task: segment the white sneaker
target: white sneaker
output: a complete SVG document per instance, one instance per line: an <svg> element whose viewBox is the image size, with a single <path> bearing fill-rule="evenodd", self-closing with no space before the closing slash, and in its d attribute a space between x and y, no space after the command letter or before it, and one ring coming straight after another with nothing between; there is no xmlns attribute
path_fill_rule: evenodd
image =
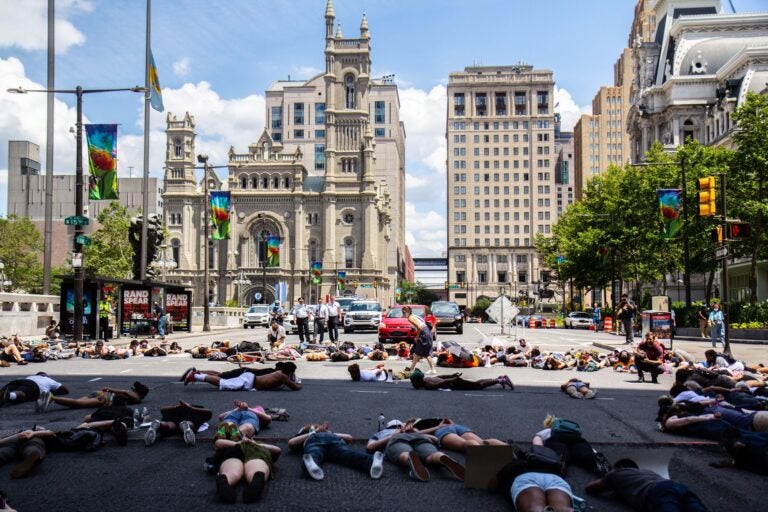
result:
<svg viewBox="0 0 768 512"><path fill-rule="evenodd" d="M324 479L324 473L322 469L317 465L312 456L308 454L304 454L302 459L305 467L307 471L311 478L318 481Z"/></svg>
<svg viewBox="0 0 768 512"><path fill-rule="evenodd" d="M157 431L160 424L160 420L153 420L150 425L144 437L145 446L151 446L155 443L157 436Z"/></svg>
<svg viewBox="0 0 768 512"><path fill-rule="evenodd" d="M437 373L437 371L433 368L429 370L425 373L432 375L436 375Z"/></svg>
<svg viewBox="0 0 768 512"><path fill-rule="evenodd" d="M196 438L192 423L189 421L183 421L178 425L182 429L183 435L183 439L185 443L190 446L195 446L196 442Z"/></svg>
<svg viewBox="0 0 768 512"><path fill-rule="evenodd" d="M383 465L384 453L378 450L374 455L372 464L370 470L370 475L372 479L379 479L383 474Z"/></svg>
<svg viewBox="0 0 768 512"><path fill-rule="evenodd" d="M388 383L392 383L394 382L392 370L389 370L387 373L387 377L386 382Z"/></svg>

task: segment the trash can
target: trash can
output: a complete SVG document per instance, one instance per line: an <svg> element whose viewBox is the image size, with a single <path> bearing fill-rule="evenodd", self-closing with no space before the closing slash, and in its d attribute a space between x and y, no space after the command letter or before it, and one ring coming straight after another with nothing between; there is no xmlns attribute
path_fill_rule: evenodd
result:
<svg viewBox="0 0 768 512"><path fill-rule="evenodd" d="M649 332L653 332L656 336L657 340L668 350L672 349L673 340L672 333L672 321L670 312L651 310L641 311L642 336Z"/></svg>

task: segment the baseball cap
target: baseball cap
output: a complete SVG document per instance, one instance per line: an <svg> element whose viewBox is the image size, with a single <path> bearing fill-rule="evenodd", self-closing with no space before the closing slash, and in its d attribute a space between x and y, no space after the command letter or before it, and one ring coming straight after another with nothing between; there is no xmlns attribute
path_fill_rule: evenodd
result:
<svg viewBox="0 0 768 512"><path fill-rule="evenodd" d="M403 422L399 420L395 419L389 421L386 425L387 428L399 428L403 426Z"/></svg>

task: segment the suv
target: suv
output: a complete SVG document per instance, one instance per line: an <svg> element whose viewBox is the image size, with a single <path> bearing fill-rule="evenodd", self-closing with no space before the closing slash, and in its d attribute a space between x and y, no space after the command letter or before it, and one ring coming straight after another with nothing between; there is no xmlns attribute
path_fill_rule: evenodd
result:
<svg viewBox="0 0 768 512"><path fill-rule="evenodd" d="M353 302L358 301L365 300L362 298L352 296L354 297L335 297L336 302L338 302L342 310L342 314L346 314L349 310Z"/></svg>
<svg viewBox="0 0 768 512"><path fill-rule="evenodd" d="M436 301L431 304L431 311L437 320L437 329L443 329L447 328L455 330L457 334L463 334L463 316L457 304L453 302L441 301Z"/></svg>
<svg viewBox="0 0 768 512"><path fill-rule="evenodd" d="M382 312L382 307L377 301L358 300L351 303L349 309L345 314L343 318L343 329L345 334L352 333L356 329L367 329L378 330Z"/></svg>
<svg viewBox="0 0 768 512"><path fill-rule="evenodd" d="M254 328L257 326L268 326L270 317L270 305L252 305L245 314L243 318L243 328Z"/></svg>

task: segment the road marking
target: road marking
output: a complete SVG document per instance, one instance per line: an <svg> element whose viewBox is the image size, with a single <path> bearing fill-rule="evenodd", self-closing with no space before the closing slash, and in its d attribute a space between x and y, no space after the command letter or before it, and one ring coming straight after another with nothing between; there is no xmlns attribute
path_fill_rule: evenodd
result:
<svg viewBox="0 0 768 512"><path fill-rule="evenodd" d="M602 397L598 398L595 399L599 400L611 400L611 401L615 399L613 398L605 397Z"/></svg>
<svg viewBox="0 0 768 512"><path fill-rule="evenodd" d="M120 371L120 373L125 373L130 372L133 370L131 369L128 369Z"/></svg>
<svg viewBox="0 0 768 512"><path fill-rule="evenodd" d="M102 377L95 377L97 378L90 379L89 382L94 382L102 379Z"/></svg>
<svg viewBox="0 0 768 512"><path fill-rule="evenodd" d="M500 393L494 393L474 394L466 393L463 395L470 397L499 397L504 395Z"/></svg>
<svg viewBox="0 0 768 512"><path fill-rule="evenodd" d="M388 391L376 391L358 390L350 390L350 392L357 393L364 393L383 394L388 394Z"/></svg>

